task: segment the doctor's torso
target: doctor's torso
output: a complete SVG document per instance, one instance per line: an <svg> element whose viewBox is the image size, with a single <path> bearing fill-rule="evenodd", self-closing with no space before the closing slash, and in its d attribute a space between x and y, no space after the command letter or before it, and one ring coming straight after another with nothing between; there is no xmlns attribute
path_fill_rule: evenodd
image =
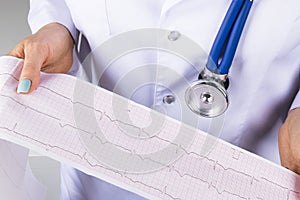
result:
<svg viewBox="0 0 300 200"><path fill-rule="evenodd" d="M184 102L180 96L184 92L186 85L197 79L199 71L203 68L204 62L231 1L183 0L90 0L82 2L71 0L66 0L66 4L69 6L73 21L76 27L86 38L93 52L102 54L95 56L95 70L100 76L94 78L93 82L98 81L101 86L127 97L147 106L158 110L180 120L184 117L182 111ZM226 114L221 138L247 149L251 150L278 163L277 136L277 129L283 121L299 88L300 38L300 2L296 0L285 1L275 0L259 0L254 3L243 33L229 74L230 84L228 90L230 104ZM204 121L199 128L207 129L208 119L200 119ZM111 52L117 52L124 47L124 50L112 56ZM166 102L169 97L174 97L171 103ZM151 44L144 41L148 41L155 38ZM105 60L111 55L111 60ZM117 43L113 41L119 41L119 48Z"/></svg>

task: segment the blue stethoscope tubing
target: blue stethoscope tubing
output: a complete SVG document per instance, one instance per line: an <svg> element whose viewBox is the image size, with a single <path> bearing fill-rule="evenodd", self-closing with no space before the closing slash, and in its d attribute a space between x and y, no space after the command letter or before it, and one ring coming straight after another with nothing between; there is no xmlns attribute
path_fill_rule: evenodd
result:
<svg viewBox="0 0 300 200"><path fill-rule="evenodd" d="M207 64L207 68L211 71L220 74L228 74L230 68L238 45L239 41L253 3L253 0L233 0L228 10L220 28L215 39L209 55L209 58ZM220 58L223 49L226 44L227 44L223 57L219 65Z"/></svg>
<svg viewBox="0 0 300 200"><path fill-rule="evenodd" d="M227 12L211 48L206 66L199 76L198 80L192 83L186 90L185 95L185 99L188 106L193 112L202 116L210 118L219 116L227 110L229 103L227 91L229 83L228 74L240 39L248 17L254 0L232 0Z"/></svg>

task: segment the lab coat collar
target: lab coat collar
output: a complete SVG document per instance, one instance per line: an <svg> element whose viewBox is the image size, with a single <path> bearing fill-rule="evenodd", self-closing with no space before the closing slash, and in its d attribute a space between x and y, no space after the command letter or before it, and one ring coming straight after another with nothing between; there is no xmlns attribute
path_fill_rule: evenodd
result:
<svg viewBox="0 0 300 200"><path fill-rule="evenodd" d="M165 1L162 8L161 15L163 15L167 12L174 6L180 2L184 0L165 0Z"/></svg>

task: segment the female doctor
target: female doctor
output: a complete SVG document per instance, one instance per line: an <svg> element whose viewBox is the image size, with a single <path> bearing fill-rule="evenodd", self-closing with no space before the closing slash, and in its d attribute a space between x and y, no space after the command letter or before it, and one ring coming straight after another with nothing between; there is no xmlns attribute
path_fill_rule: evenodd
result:
<svg viewBox="0 0 300 200"><path fill-rule="evenodd" d="M285 1L277 0L261 0L254 2L243 33L229 73L230 83L228 90L230 97L230 104L227 111L221 138L236 145L254 152L275 162L279 162L279 153L282 166L300 174L300 94L299 90L300 78L300 2L296 0ZM29 21L33 34L21 41L8 55L26 59L24 65L20 79L18 92L26 94L34 91L39 86L40 71L52 73L68 73L77 62L77 56L73 52L80 31L86 38L90 49L95 49L104 42L115 35L129 31L144 28L158 28L170 30L170 35L159 39L178 42L183 35L188 37L194 41L208 53L231 1L207 0L121 0L88 0L83 2L68 0L31 0ZM141 199L143 198L97 179L70 167L63 165L62 170L61 199ZM158 51L154 54L148 51L142 51L120 62L122 65L112 67L111 73L107 73L104 79L109 81L110 85L103 83L107 89L112 89L114 84L137 64L130 61L136 61L142 63L149 58L158 65L170 66L184 74L192 71L191 64L183 63L169 57L166 53ZM165 98L171 92L166 89L160 89L157 83L156 89L144 87L140 95L148 95L150 100L145 100L138 95L131 99L148 106L161 106L167 110L176 107L176 99L170 104L166 103ZM161 71L156 75L157 80L167 78L168 72ZM147 76L147 71L141 72L140 76ZM195 80L198 74L194 75L190 81ZM169 80L175 85L178 80ZM23 87L29 81L29 87Z"/></svg>

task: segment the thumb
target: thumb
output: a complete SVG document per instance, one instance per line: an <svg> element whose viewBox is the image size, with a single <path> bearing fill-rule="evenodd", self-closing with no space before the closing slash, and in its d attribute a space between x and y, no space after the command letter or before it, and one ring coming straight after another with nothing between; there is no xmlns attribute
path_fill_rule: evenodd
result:
<svg viewBox="0 0 300 200"><path fill-rule="evenodd" d="M38 87L40 79L40 71L42 66L46 59L46 57L44 53L36 48L31 48L27 50L25 48L24 52L25 56L23 68L20 76L17 91L19 93L25 94L30 93L33 91Z"/></svg>

